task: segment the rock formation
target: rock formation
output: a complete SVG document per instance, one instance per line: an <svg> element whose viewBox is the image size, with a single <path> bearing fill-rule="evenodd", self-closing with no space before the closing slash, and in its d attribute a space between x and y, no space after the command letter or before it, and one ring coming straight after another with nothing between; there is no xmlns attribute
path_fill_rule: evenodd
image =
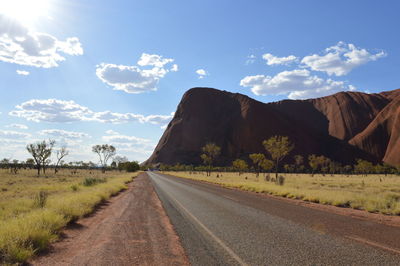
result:
<svg viewBox="0 0 400 266"><path fill-rule="evenodd" d="M400 89L378 94L369 94L357 92L342 92L329 96L315 99L303 100L287 100L271 103L263 103L250 98L244 95L208 88L193 88L185 93L172 120L165 131L152 155L145 163L188 164L200 164L200 149L208 142L213 142L221 147L221 155L217 164L230 165L233 159L240 158L247 159L250 153L259 152L265 152L262 145L262 141L274 135L287 135L296 146L291 155L300 154L306 157L310 154L324 155L336 161L346 164L352 164L356 158L361 158L376 162L384 161L391 164L400 164Z"/></svg>

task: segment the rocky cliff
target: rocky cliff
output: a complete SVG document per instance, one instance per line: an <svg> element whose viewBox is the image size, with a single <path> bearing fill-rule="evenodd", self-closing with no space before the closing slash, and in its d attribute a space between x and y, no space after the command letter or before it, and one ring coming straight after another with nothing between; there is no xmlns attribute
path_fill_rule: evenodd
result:
<svg viewBox="0 0 400 266"><path fill-rule="evenodd" d="M300 154L306 156L310 154L322 154L334 160L344 163L353 163L356 158L362 158L377 162L382 160L392 164L400 164L400 89L393 91L376 94L369 94L357 92L343 92L321 98L306 100L287 100L271 103L263 103L250 98L244 95L208 88L193 88L185 93L172 120L165 131L153 153L146 163L187 164L200 164L200 149L208 142L213 142L222 148L218 164L227 165L237 158L247 158L249 153L264 152L261 142L274 135L287 135L295 144L295 148L291 155Z"/></svg>

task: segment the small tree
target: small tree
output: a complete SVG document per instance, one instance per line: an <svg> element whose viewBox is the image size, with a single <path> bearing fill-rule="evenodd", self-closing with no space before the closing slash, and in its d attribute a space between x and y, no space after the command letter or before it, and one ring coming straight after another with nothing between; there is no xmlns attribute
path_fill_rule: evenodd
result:
<svg viewBox="0 0 400 266"><path fill-rule="evenodd" d="M249 157L252 161L254 165L256 173L256 174L257 179L262 168L263 163L266 159L264 154L260 153L253 153L255 154L250 154Z"/></svg>
<svg viewBox="0 0 400 266"><path fill-rule="evenodd" d="M266 172L265 174L265 178L268 182L269 178L269 174L266 173L272 170L270 169L272 169L274 165L273 161L266 159L264 159L261 164L261 168ZM268 176L268 180L267 178Z"/></svg>
<svg viewBox="0 0 400 266"><path fill-rule="evenodd" d="M35 164L35 163L34 159L30 158L28 158L25 163L25 166L31 169Z"/></svg>
<svg viewBox="0 0 400 266"><path fill-rule="evenodd" d="M211 175L211 171L212 165L215 160L219 155L221 150L221 148L214 143L207 143L206 145L202 147L203 154L200 156L204 163L204 164L208 166L207 176L209 176Z"/></svg>
<svg viewBox="0 0 400 266"><path fill-rule="evenodd" d="M326 173L328 172L330 168L329 168L331 161L330 159L322 155L318 156L313 154L308 157L309 160L309 164L312 170L312 177L316 172L320 171L325 174Z"/></svg>
<svg viewBox="0 0 400 266"><path fill-rule="evenodd" d="M356 164L354 166L354 171L357 173L362 174L366 176L374 170L374 166L371 162L365 161L367 160L358 159Z"/></svg>
<svg viewBox="0 0 400 266"><path fill-rule="evenodd" d="M318 156L317 156L314 154L308 156L309 165L310 165L312 171L311 175L313 176L318 170L319 166Z"/></svg>
<svg viewBox="0 0 400 266"><path fill-rule="evenodd" d="M304 165L303 167L304 161L304 157L301 155L296 155L294 156L295 164L296 172L298 173L304 170Z"/></svg>
<svg viewBox="0 0 400 266"><path fill-rule="evenodd" d="M232 164L233 168L237 170L240 176L244 171L246 171L248 169L248 165L245 160L240 159L236 159Z"/></svg>
<svg viewBox="0 0 400 266"><path fill-rule="evenodd" d="M124 169L122 164L128 162L129 162L128 158L124 156L121 156L117 155L113 158L113 162L115 162L117 167L119 171L122 171Z"/></svg>
<svg viewBox="0 0 400 266"><path fill-rule="evenodd" d="M132 162L128 162L124 163L126 164L125 168L126 166L125 170L128 172L134 172L140 170L140 166L138 162L134 161Z"/></svg>
<svg viewBox="0 0 400 266"><path fill-rule="evenodd" d="M57 150L57 161L54 169L55 173L56 175L58 171L58 168L64 157L66 157L69 153L65 146L64 146L59 149L61 150Z"/></svg>
<svg viewBox="0 0 400 266"><path fill-rule="evenodd" d="M104 145L95 145L92 147L92 151L97 154L98 154L101 166L102 166L102 172L104 173L106 170L108 160L114 156L116 152L116 148L114 146L106 144L102 144Z"/></svg>
<svg viewBox="0 0 400 266"><path fill-rule="evenodd" d="M55 144L55 140L49 140L47 143L44 139L44 141L35 143L34 144L30 144L26 147L28 151L32 156L34 161L35 161L36 167L38 171L38 177L40 174L40 170L43 169L43 173L45 174L45 169L49 162L49 157L51 156L52 150Z"/></svg>
<svg viewBox="0 0 400 266"><path fill-rule="evenodd" d="M274 162L275 166L275 175L276 179L278 178L279 164L282 160L283 159L293 150L294 146L289 140L290 139L286 136L274 136L265 141L264 139L263 144L264 146L267 151L271 156Z"/></svg>

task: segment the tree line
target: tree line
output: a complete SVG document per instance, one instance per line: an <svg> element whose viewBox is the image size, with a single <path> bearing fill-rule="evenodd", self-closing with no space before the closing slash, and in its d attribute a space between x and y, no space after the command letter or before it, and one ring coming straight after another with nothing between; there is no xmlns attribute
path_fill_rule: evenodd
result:
<svg viewBox="0 0 400 266"><path fill-rule="evenodd" d="M233 160L231 166L219 167L214 166L221 152L221 148L214 143L208 143L200 149L202 153L200 157L204 165L184 165L178 164L173 166L164 164L160 164L160 170L183 171L205 171L208 177L212 171L235 171L240 175L245 172L254 172L258 178L260 173L275 173L275 180L278 180L278 172L291 173L308 173L312 175L317 174L348 174L360 174L364 175L373 174L400 174L400 166L395 167L385 163L377 164L361 159L357 159L354 165L343 165L323 155L312 154L305 157L302 155L297 154L292 157L293 164L282 164L282 161L287 158L294 148L294 145L287 136L274 136L261 142L267 154L257 153L249 154L248 158L240 158Z"/></svg>
<svg viewBox="0 0 400 266"><path fill-rule="evenodd" d="M116 149L113 145L105 144L92 146L92 152L98 155L99 161L99 165L90 161L88 162L78 161L66 163L65 158L69 155L69 151L64 145L58 149L55 148L56 142L55 140L44 140L39 142L28 144L26 148L31 157L24 161L14 160L6 158L0 161L0 168L5 169L10 169L11 173L17 174L20 169L36 169L39 177L41 173L46 174L46 169L50 168L54 169L54 174L57 174L60 168L72 169L76 171L78 169L101 169L103 173L107 170L116 170L132 172L139 170L141 165L136 161L130 161L125 157L116 155ZM55 161L51 161L51 155L53 154L57 155ZM108 163L111 159L112 161L109 167Z"/></svg>

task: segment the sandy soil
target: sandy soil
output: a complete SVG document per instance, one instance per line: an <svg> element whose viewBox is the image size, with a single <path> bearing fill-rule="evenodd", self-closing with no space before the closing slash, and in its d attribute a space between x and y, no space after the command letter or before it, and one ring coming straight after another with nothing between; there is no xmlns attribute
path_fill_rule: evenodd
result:
<svg viewBox="0 0 400 266"><path fill-rule="evenodd" d="M89 217L84 218L65 229L60 240L52 245L47 253L33 259L29 264L36 265L190 265L180 242L149 180L145 174L141 174L129 185L129 189L110 200Z"/></svg>

